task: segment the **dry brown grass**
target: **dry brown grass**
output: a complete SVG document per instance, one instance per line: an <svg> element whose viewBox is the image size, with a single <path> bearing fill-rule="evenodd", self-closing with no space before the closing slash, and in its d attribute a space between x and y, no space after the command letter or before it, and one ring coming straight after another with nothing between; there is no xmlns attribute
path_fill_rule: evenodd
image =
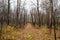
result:
<svg viewBox="0 0 60 40"><path fill-rule="evenodd" d="M17 28L11 26L3 27L2 30L2 40L54 40L54 35L53 28L50 35L49 30L46 26L41 26L41 28L37 29L38 28L34 28L32 24L28 23L29 24L26 24L24 29L19 28L15 29ZM60 40L59 37L60 39L60 29L58 30L56 30L57 38L57 40ZM36 25L36 27L37 27L37 26Z"/></svg>

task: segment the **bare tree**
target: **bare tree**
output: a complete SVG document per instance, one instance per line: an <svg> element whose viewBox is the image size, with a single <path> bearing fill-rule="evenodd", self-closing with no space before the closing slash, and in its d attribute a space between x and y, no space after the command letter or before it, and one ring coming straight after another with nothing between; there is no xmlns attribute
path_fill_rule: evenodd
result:
<svg viewBox="0 0 60 40"><path fill-rule="evenodd" d="M37 7L38 19L38 23L40 27L40 22L41 24L40 19L39 7L39 0L37 0Z"/></svg>
<svg viewBox="0 0 60 40"><path fill-rule="evenodd" d="M4 6L3 3L4 5L4 0L2 0L0 7L1 6L0 8L3 8L2 13L0 9L0 15L1 13L0 18L0 39L2 40L1 36L2 38L1 34L2 36L2 32L3 22L3 14L2 14L4 10Z"/></svg>
<svg viewBox="0 0 60 40"><path fill-rule="evenodd" d="M56 28L55 23L56 25L55 20L55 13L53 11L53 0L48 0L50 1L51 11L51 27L53 22L54 26L54 39L57 40L56 37Z"/></svg>
<svg viewBox="0 0 60 40"><path fill-rule="evenodd" d="M42 0L41 7L45 12L46 10L46 23L48 26L49 28L50 26L50 19L49 21L50 17L50 5L49 0L45 1L47 0L44 0L43 2Z"/></svg>
<svg viewBox="0 0 60 40"><path fill-rule="evenodd" d="M10 5L10 0L8 0L8 9L7 20L7 25L9 25L9 17Z"/></svg>
<svg viewBox="0 0 60 40"><path fill-rule="evenodd" d="M16 24L17 26L19 22L18 19L19 21L19 17L20 7L20 0L17 0L17 11L16 15L18 16L16 18L17 22L16 20L17 24Z"/></svg>
<svg viewBox="0 0 60 40"><path fill-rule="evenodd" d="M40 6L39 6L40 4L39 4L39 0L36 0L37 3L36 4L31 1L32 3L36 8L37 9L37 15L38 17L37 18L34 18L36 22L36 19L37 19L37 23L39 26L41 26L41 16L40 16L40 10L39 9ZM34 15L35 15L35 14ZM35 16L34 16L35 17Z"/></svg>

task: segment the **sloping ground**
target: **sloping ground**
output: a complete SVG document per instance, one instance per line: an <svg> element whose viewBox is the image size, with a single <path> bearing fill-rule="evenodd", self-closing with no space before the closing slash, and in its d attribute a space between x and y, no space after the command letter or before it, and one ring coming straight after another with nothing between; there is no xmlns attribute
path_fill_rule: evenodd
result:
<svg viewBox="0 0 60 40"><path fill-rule="evenodd" d="M8 26L8 28L3 28L2 37L3 40L6 40L4 39L9 40L54 40L54 35L53 28L51 32L52 32L50 35L49 30L49 29L45 27L47 26L42 26L41 28L37 29L31 24L29 23L27 24L26 24L24 29L19 28L17 29L13 27ZM60 39L60 30L58 30L56 31L57 35L57 40L60 40L59 37Z"/></svg>

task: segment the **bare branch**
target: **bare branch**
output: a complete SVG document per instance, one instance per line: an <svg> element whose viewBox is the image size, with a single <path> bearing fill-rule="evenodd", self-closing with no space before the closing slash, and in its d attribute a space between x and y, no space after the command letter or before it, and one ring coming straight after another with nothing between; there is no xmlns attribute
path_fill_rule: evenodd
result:
<svg viewBox="0 0 60 40"><path fill-rule="evenodd" d="M35 3L31 1L32 5L36 6L36 4Z"/></svg>

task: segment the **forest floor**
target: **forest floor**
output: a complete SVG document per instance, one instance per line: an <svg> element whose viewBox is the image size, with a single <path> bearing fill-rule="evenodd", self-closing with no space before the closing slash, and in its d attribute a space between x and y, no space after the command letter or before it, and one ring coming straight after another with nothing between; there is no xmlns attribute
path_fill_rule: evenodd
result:
<svg viewBox="0 0 60 40"><path fill-rule="evenodd" d="M36 26L31 25L33 24L27 23L24 27L26 28L16 28L11 26L5 27L2 28L2 40L54 40L54 32L52 28L51 33L51 35L49 30L46 26L42 26L39 28L38 29L36 24ZM56 35L57 40L60 40L60 28L56 30L56 33L57 37Z"/></svg>

